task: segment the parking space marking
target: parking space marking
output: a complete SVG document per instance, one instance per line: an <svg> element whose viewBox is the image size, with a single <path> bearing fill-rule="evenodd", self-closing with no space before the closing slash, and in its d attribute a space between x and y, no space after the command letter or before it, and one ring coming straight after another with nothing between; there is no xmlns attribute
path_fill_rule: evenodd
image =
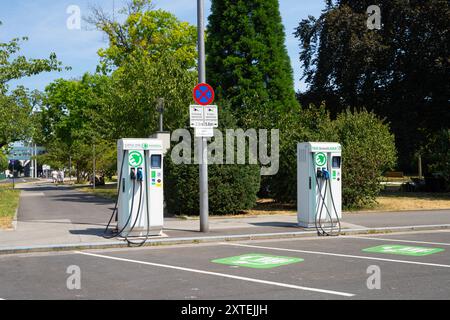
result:
<svg viewBox="0 0 450 320"><path fill-rule="evenodd" d="M355 294L337 291L316 288L300 286L284 283L277 282L245 277L232 275L228 274L208 271L163 264L149 262L129 259L110 256L78 251L75 251L75 253L100 258L133 263L147 265L164 268L184 271L208 275L245 281L275 286L299 290L316 292L341 296L347 297L351 297L355 296Z"/></svg>
<svg viewBox="0 0 450 320"><path fill-rule="evenodd" d="M399 242L409 243L426 244L433 245L450 246L450 243L431 242L423 241L409 240L395 239L385 238L367 237L363 236L359 237L353 236L348 236L345 238L358 239L378 240L382 241Z"/></svg>
<svg viewBox="0 0 450 320"><path fill-rule="evenodd" d="M211 260L211 262L221 264L239 266L258 269L268 269L282 266L290 264L304 261L303 259L296 257L275 256L271 255L256 253L243 254L245 255L228 257Z"/></svg>
<svg viewBox="0 0 450 320"><path fill-rule="evenodd" d="M423 247L417 247L392 244L384 244L378 246L362 249L363 252L379 253L388 254L400 255L413 256L426 256L431 254L440 253L446 250L441 248Z"/></svg>
<svg viewBox="0 0 450 320"><path fill-rule="evenodd" d="M315 251L302 250L282 248L261 246L249 245L244 244L228 243L223 243L220 244L231 246L235 246L252 248L272 250L303 253L307 253L319 255L326 255L331 256L353 258L360 259L381 261L401 263L428 266L437 267L450 268L450 265L441 264L429 263L414 261L401 260L381 258L375 257L363 256L343 254Z"/></svg>

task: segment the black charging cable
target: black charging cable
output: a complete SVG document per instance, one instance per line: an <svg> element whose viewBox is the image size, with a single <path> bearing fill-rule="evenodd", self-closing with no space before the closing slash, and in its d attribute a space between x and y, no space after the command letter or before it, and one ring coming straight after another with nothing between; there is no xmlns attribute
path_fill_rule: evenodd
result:
<svg viewBox="0 0 450 320"><path fill-rule="evenodd" d="M147 232L145 237L142 241L136 242L132 241L127 238L125 238L128 244L128 246L134 246L139 247L145 244L147 241L149 237L150 233L150 225L149 204L149 196L145 197L146 208L147 226ZM139 168L138 171L138 179L140 182L141 190L139 202L138 213L136 217L135 221L131 230L133 229L140 214L141 203L142 195L142 180L144 180L145 190L146 188L146 193L149 192L148 185L148 172L145 176ZM144 153L144 161L145 167L147 170L147 158L145 155L145 150ZM140 171L140 175L139 177L139 173Z"/></svg>
<svg viewBox="0 0 450 320"><path fill-rule="evenodd" d="M112 236L107 236L107 233L109 229L111 223L114 216L117 215L118 204L120 191L122 186L122 181L123 169L125 160L126 150L123 150L122 160L121 167L119 174L119 179L118 186L115 203L113 211L105 229L103 233L103 237L110 239L116 237L116 233Z"/></svg>
<svg viewBox="0 0 450 320"><path fill-rule="evenodd" d="M126 229L131 220L132 215L134 206L134 197L136 181L136 176L133 167L130 172L130 178L133 182L132 187L132 198L130 210L128 218L122 229L116 232L111 236L105 236L104 234L104 237L109 239L112 238L121 236L122 232ZM110 219L110 223L111 222L114 212ZM122 165L125 160L123 159ZM109 225L109 223L107 227L108 229ZM119 187L119 191L120 193L120 189Z"/></svg>
<svg viewBox="0 0 450 320"><path fill-rule="evenodd" d="M320 199L321 201L322 199L322 203L320 207L320 212L316 212L316 222L318 219L318 224L320 229L321 230L317 229L319 237L320 236L329 236L332 231L332 226L330 232L325 231L324 226L323 228L322 217L323 209L325 206L327 216L330 218L330 222L332 220L331 217L328 207L325 202L327 193L327 181L323 174L321 176L321 181L324 181L320 187L319 191ZM323 194L322 193L322 186L325 186ZM319 206L318 204L317 211Z"/></svg>
<svg viewBox="0 0 450 320"><path fill-rule="evenodd" d="M322 193L323 186L321 182L322 180L322 175L321 171L318 171L316 177L316 183L320 197L319 195L319 202L317 203L315 217L315 227L319 236L323 236L326 235L326 232L323 228L321 224L320 217L322 213L324 200L323 202L324 197ZM320 201L322 201L322 205L320 205ZM319 211L319 206L320 208L320 214Z"/></svg>
<svg viewBox="0 0 450 320"><path fill-rule="evenodd" d="M331 187L331 183L329 184L331 200L333 207L334 210L336 214L336 219L338 228L338 232L337 234L338 236L341 232L341 224L338 213L336 209L335 202L334 203L333 193Z"/></svg>
<svg viewBox="0 0 450 320"><path fill-rule="evenodd" d="M328 188L329 189L332 202L335 213L337 219L338 231L337 235L339 235L341 231L341 227L340 222L337 211L335 205L332 191L331 187L330 174L325 168L321 169L317 169L316 182L319 185L318 178L324 181L325 189L323 195L321 186L319 190L320 198L322 200L322 204L320 207L320 212L318 211L319 205L317 207L315 220L316 229L319 236L331 236L336 234L333 233L334 229L334 226L332 214L331 210L326 203L326 197ZM329 231L325 231L322 222L322 216L323 208L324 206L328 217L330 221ZM318 224L316 223L318 219Z"/></svg>
<svg viewBox="0 0 450 320"><path fill-rule="evenodd" d="M322 195L322 188L320 185L319 192L322 202L320 213L318 213L319 204L316 210L315 225L319 236L338 236L341 232L341 224L336 207L331 186L331 179L330 175L328 171L324 169L317 171L316 182L319 186L318 178L324 179L325 183L325 190ZM336 219L336 225L338 226L338 230L337 234L333 233L334 225L331 210L325 203L327 192L328 188L329 189L332 205L335 213ZM328 232L324 230L321 219L322 219L322 214L324 205L328 216L330 220L330 231Z"/></svg>
<svg viewBox="0 0 450 320"><path fill-rule="evenodd" d="M134 244L130 239L129 241L129 236L130 236L135 227L137 222L141 215L141 209L143 189L142 184L142 180L138 180L139 184L140 191L139 194L139 199L137 212L133 224L129 230L126 236L124 237L127 242L129 246L133 244Z"/></svg>

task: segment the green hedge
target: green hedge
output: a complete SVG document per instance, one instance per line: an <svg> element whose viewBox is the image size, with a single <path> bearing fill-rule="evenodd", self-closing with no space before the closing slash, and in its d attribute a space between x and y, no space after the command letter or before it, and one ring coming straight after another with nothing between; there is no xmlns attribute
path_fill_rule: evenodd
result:
<svg viewBox="0 0 450 320"><path fill-rule="evenodd" d="M297 110L285 115L281 121L282 125L279 125L280 135L280 159L279 170L277 174L264 180L267 184L268 194L278 201L283 202L296 202L297 196L297 143L308 141L331 141L334 139L330 137L331 127L331 121L328 114L323 106L318 108L311 106L307 108Z"/></svg>
<svg viewBox="0 0 450 320"><path fill-rule="evenodd" d="M260 187L260 169L258 165L218 164L208 165L209 187L209 214L234 214L252 208L256 203L257 197L257 193ZM167 204L168 212L172 214L185 215L198 215L199 211L199 164L174 164L170 156L171 151L170 149L164 160L165 190L165 199ZM235 121L226 107L221 106L220 115L221 128L235 128ZM192 147L191 153L193 156L194 152ZM194 136L191 130L192 141ZM225 146L225 136L224 138L224 148ZM224 129L221 133L225 134Z"/></svg>
<svg viewBox="0 0 450 320"><path fill-rule="evenodd" d="M331 120L324 106L302 109L286 114L280 124L280 166L277 175L264 178L264 190L277 201L295 203L297 196L296 189L297 185L296 178L297 163L296 146L298 142L313 141L341 142L343 149L343 206L347 209L361 208L373 204L381 188L380 182L384 171L395 166L396 154L394 139L387 124L373 113L365 111L353 112L349 110L338 115L337 120ZM258 165L224 165L209 165L209 202L211 214L230 214L249 209L255 205L260 184L260 169ZM165 195L169 212L175 214L184 214L193 215L199 213L199 202L198 165L190 164L175 165L168 155L165 159ZM222 127L232 128L225 123L230 123L226 112L222 111L221 115Z"/></svg>
<svg viewBox="0 0 450 320"><path fill-rule="evenodd" d="M255 204L257 199L256 194L259 189L260 177L258 165L214 165L208 165L209 185L209 214L234 214L244 210L252 208ZM165 180L165 197L169 213L181 215L198 215L199 211L199 165L190 164L175 164L171 161L170 157L166 157L164 162Z"/></svg>

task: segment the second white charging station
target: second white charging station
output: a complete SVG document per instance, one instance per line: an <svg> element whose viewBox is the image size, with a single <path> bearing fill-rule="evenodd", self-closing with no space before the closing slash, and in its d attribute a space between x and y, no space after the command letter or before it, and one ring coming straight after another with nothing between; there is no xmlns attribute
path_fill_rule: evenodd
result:
<svg viewBox="0 0 450 320"><path fill-rule="evenodd" d="M303 227L310 228L315 227L320 235L329 235L328 230L337 229L340 231L340 220L342 217L342 201L341 199L342 179L341 166L342 168L341 146L339 143L327 142L306 142L297 144L297 209L298 225Z"/></svg>
<svg viewBox="0 0 450 320"><path fill-rule="evenodd" d="M164 201L163 184L163 144L161 140L155 139L139 139L128 138L118 140L117 146L118 154L118 175L121 180L119 182L117 213L118 213L118 230L124 230L119 234L124 237L137 236L157 236L162 234L163 225Z"/></svg>

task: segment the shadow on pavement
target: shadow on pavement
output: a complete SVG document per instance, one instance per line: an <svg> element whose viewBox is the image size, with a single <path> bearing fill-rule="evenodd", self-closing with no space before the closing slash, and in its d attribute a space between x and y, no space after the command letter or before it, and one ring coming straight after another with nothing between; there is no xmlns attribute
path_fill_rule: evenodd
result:
<svg viewBox="0 0 450 320"><path fill-rule="evenodd" d="M48 196L48 198L52 198L56 200L57 201L74 202L81 203L89 203L102 205L109 204L113 205L114 201L107 199L88 194L78 193L73 193L69 194L65 194L53 195Z"/></svg>
<svg viewBox="0 0 450 320"><path fill-rule="evenodd" d="M260 222L249 223L249 224L257 226L274 227L290 228L294 228L299 229L297 223L287 222L280 222L275 221L271 222Z"/></svg>
<svg viewBox="0 0 450 320"><path fill-rule="evenodd" d="M85 235L98 236L103 238L105 228L86 228L88 229L78 230L69 230L70 233L74 235ZM110 234L110 232L107 233Z"/></svg>
<svg viewBox="0 0 450 320"><path fill-rule="evenodd" d="M68 220L70 221L70 223L65 221L45 220L42 221L38 220L19 220L22 222L30 222L34 224L58 224L62 225L67 224L86 225L89 225L106 226L106 222L104 223L98 223L84 222Z"/></svg>

